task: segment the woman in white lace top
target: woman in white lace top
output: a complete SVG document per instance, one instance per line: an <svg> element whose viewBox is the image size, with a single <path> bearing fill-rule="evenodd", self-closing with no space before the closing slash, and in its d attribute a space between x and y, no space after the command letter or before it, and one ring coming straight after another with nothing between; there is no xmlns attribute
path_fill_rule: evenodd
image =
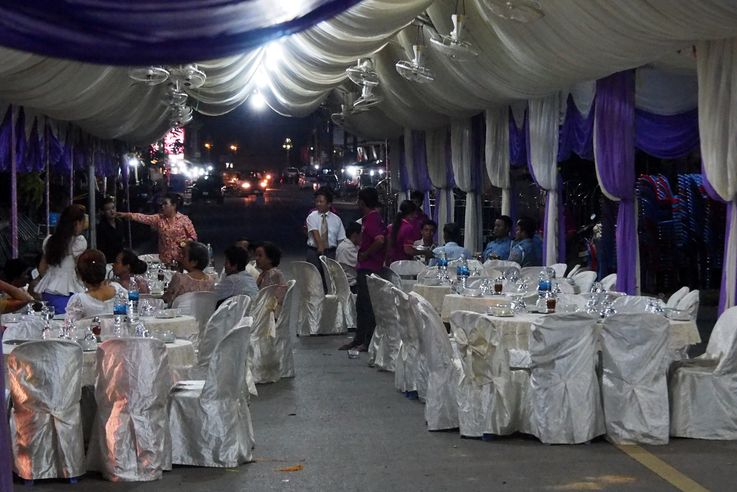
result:
<svg viewBox="0 0 737 492"><path fill-rule="evenodd" d="M115 297L119 294L127 295L127 291L117 283L106 280L106 260L104 254L98 250L87 250L78 257L76 270L79 277L88 291L74 294L70 299L66 311L67 319L76 320L99 315L112 314Z"/></svg>

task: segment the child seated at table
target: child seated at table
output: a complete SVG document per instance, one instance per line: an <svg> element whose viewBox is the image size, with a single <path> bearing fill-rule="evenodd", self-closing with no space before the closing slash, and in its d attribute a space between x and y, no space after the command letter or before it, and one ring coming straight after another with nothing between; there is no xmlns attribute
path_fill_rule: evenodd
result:
<svg viewBox="0 0 737 492"><path fill-rule="evenodd" d="M68 303L66 310L67 319L75 320L100 315L112 314L116 295L121 294L127 298L127 290L117 283L106 280L106 260L104 255L100 250L88 249L78 257L76 267L77 275L88 291L72 295Z"/></svg>

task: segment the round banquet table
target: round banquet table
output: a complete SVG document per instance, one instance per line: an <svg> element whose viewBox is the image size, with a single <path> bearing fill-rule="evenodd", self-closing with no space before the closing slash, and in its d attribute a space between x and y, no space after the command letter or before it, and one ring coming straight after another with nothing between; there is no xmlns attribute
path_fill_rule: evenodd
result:
<svg viewBox="0 0 737 492"><path fill-rule="evenodd" d="M185 340L176 340L171 343L166 343L168 362L170 367L189 366L194 365L196 360L194 348L192 342ZM94 385L96 378L96 350L83 352L82 386ZM3 353L5 357L14 350L18 345L14 344L3 343ZM7 369L6 371L6 384L7 382Z"/></svg>
<svg viewBox="0 0 737 492"><path fill-rule="evenodd" d="M427 300L435 309L438 313L442 313L443 302L446 295L450 294L451 290L450 285L439 285L437 286L420 284L418 283L413 286L412 291L418 294Z"/></svg>
<svg viewBox="0 0 737 492"><path fill-rule="evenodd" d="M488 308L496 306L509 306L511 302L512 298L504 295L484 296L465 296L457 294L452 294L448 293L444 298L440 312L441 316L443 322L449 322L450 314L455 311L462 310L480 313L486 313Z"/></svg>
<svg viewBox="0 0 737 492"><path fill-rule="evenodd" d="M151 316L142 316L141 320L151 334L160 333L167 331L171 331L177 339L191 340L195 340L199 333L199 326L195 317L188 315L179 315L172 318L159 318ZM112 316L106 315L101 317L103 326L102 331L103 338L111 330L112 320ZM91 320L88 317L77 322L77 328L87 328Z"/></svg>

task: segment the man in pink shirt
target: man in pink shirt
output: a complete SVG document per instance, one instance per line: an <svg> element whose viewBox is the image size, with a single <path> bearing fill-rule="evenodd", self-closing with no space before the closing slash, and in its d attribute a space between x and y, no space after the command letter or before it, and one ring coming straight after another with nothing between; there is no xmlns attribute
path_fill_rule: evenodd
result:
<svg viewBox="0 0 737 492"><path fill-rule="evenodd" d="M167 195L161 204L162 213L151 215L136 213L118 213L116 216L146 224L157 230L159 235L159 255L161 262L171 265L175 261L181 263L183 256L183 247L188 241L197 241L197 235L191 220L185 215L178 212L177 207L178 199L176 195Z"/></svg>
<svg viewBox="0 0 737 492"><path fill-rule="evenodd" d="M361 351L367 351L375 328L375 321L366 279L371 273L379 273L382 269L385 257L385 225L380 213L378 194L375 188L363 188L358 195L358 205L363 215L361 240L358 251L357 272L357 298L356 302L357 318L357 327L353 341L340 347L339 350L347 350L355 348Z"/></svg>

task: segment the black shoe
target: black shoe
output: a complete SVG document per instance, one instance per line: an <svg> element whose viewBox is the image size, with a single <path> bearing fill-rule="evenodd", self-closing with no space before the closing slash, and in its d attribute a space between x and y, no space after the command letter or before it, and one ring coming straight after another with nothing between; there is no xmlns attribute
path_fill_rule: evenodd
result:
<svg viewBox="0 0 737 492"><path fill-rule="evenodd" d="M354 341L352 341L350 342L345 344L339 347L338 350L348 350L352 349L356 347L361 344Z"/></svg>

